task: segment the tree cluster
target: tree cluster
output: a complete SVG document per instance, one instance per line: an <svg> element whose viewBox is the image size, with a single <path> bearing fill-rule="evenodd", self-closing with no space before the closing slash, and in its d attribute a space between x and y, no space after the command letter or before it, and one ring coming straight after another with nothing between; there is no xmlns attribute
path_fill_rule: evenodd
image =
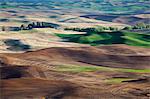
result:
<svg viewBox="0 0 150 99"><path fill-rule="evenodd" d="M141 30L146 29L150 29L150 24L140 23L137 24L133 26L128 26L122 29L125 30L133 30L140 29Z"/></svg>
<svg viewBox="0 0 150 99"><path fill-rule="evenodd" d="M96 26L98 27L93 28L95 27L91 28L65 28L65 30L71 30L81 32L88 32L86 33L91 32L102 32L106 30L114 31L118 31L120 29L112 27L108 27Z"/></svg>
<svg viewBox="0 0 150 99"><path fill-rule="evenodd" d="M32 22L32 23L25 25L23 24L19 27L7 27L7 28L4 26L1 27L1 30L4 31L8 30L15 31L26 30L30 30L34 28L59 28L60 26L56 24L52 23L44 22Z"/></svg>
<svg viewBox="0 0 150 99"><path fill-rule="evenodd" d="M43 22L31 22L33 23L29 24L26 26L22 24L20 27L20 30L30 30L34 28L58 28L60 26L58 25L53 23Z"/></svg>
<svg viewBox="0 0 150 99"><path fill-rule="evenodd" d="M29 24L26 26L22 24L20 27L20 30L30 30L34 28L43 28L48 27L46 23L44 22L35 22L37 23L34 22L30 24Z"/></svg>

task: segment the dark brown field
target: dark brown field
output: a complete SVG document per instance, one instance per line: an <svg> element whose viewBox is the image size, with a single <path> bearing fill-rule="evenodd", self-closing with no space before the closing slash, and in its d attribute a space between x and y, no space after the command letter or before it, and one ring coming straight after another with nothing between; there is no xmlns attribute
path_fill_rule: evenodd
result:
<svg viewBox="0 0 150 99"><path fill-rule="evenodd" d="M150 99L150 71L149 73L150 66L150 62L149 49L143 48L131 47L123 45L115 45L113 46L91 47L79 47L61 48L63 47L57 48L51 48L43 49L38 51L28 52L17 54L0 54L0 69L2 74L1 79L2 99ZM78 69L77 68L81 68L82 70Z"/></svg>

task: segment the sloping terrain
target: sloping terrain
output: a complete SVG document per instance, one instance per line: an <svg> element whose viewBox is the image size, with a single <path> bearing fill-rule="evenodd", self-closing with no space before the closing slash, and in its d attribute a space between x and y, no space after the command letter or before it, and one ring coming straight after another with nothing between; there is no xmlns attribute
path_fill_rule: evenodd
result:
<svg viewBox="0 0 150 99"><path fill-rule="evenodd" d="M0 0L0 99L150 99L150 42L150 35L146 32L142 33L149 30L141 30L131 32L117 31L129 26L134 25L140 22L149 23L149 7L150 2L147 0ZM91 30L89 31L75 31L77 27L77 30ZM48 27L44 25L48 23ZM106 29L105 32L101 28Z"/></svg>
<svg viewBox="0 0 150 99"><path fill-rule="evenodd" d="M106 21L111 22L119 23L131 25L136 25L138 23L144 23L149 24L150 22L150 17L148 17L150 14L146 14L140 15L141 14L137 15L139 14L135 15L118 15L104 14L99 14L95 15L89 14L91 15L84 15L80 17L83 17L93 19Z"/></svg>
<svg viewBox="0 0 150 99"><path fill-rule="evenodd" d="M120 44L124 44L134 46L138 46L145 47L149 48L150 47L150 43L148 42L150 42L149 38L150 40L150 35L146 33L142 33L130 32L122 31L106 32L108 31L104 32L105 31L98 32L94 30L87 30L86 29L82 31L86 32L87 31L87 34L81 34L77 35L73 34L58 34L56 35L63 39L64 39L69 42L81 43L82 44L99 45L103 45Z"/></svg>
<svg viewBox="0 0 150 99"><path fill-rule="evenodd" d="M113 22L122 23L131 25L135 25L139 23L144 23L149 24L150 22L150 18L149 17L147 18L143 17L142 19L142 17L130 16L124 17L122 16L117 18L111 21ZM148 13L148 15L149 15L149 14Z"/></svg>
<svg viewBox="0 0 150 99"><path fill-rule="evenodd" d="M135 1L129 0L97 0L96 1L90 0L56 0L44 0L46 1L38 0L13 0L13 3L16 3L16 1L19 7L20 5L18 4L26 3L27 5L28 6L32 6L32 9L34 8L35 10L36 8L40 9L41 7L47 9L45 8L58 9L64 9L64 8L68 10L73 9L87 10L94 11L102 11L104 13L136 13L145 13L149 11L149 1L147 0L133 0ZM3 3L1 8L13 8L16 6L12 5L11 0L8 0L8 2L4 4ZM6 2L2 0L0 0L3 2ZM40 5L39 3L40 1ZM46 7L43 7L44 6Z"/></svg>
<svg viewBox="0 0 150 99"><path fill-rule="evenodd" d="M133 50L132 51L132 47L121 47L117 50L125 50L127 51L121 53L118 51L119 54L114 50L114 52L110 52L110 51L106 49L102 49L106 47L99 48L89 47L84 47L78 48L78 47L60 48L62 47L58 48L57 47L55 48L50 48L33 52L29 52L21 54L8 54L8 56L20 59L21 60L26 61L30 63L30 59L32 63L33 62L39 62L41 65L40 61L45 64L53 65L53 62L57 62L61 64L58 65L65 64L67 64L67 62L74 64L77 63L82 63L94 65L100 66L124 68L129 68L136 69L134 68L140 69L144 69L149 68L149 59L150 59L148 49L144 51L139 48L139 51ZM11 59L9 63L18 62L20 61L16 60ZM116 46L115 46L110 49L112 50L115 49ZM23 64L25 63L20 63ZM109 51L109 55L108 53ZM9 61L9 57L8 58ZM28 65L30 65L29 63ZM46 60L47 59L49 60Z"/></svg>
<svg viewBox="0 0 150 99"><path fill-rule="evenodd" d="M51 47L65 47L86 46L84 45L72 43L59 42L62 40L60 38L54 35L55 31L57 33L72 34L70 33L75 34L79 34L79 32L72 32L68 31L66 32L59 30L48 28L44 28L46 29L35 29L31 30L15 32L13 31L8 31L10 32L5 31L0 33L0 53L9 53L24 52L30 50L35 50ZM80 32L80 34L84 34L84 32Z"/></svg>
<svg viewBox="0 0 150 99"><path fill-rule="evenodd" d="M150 88L149 84L150 66L150 56L149 49L143 48L134 47L130 47L125 45L117 45L115 46L104 46L96 48L97 47L72 47L64 48L60 47L43 49L38 51L33 51L22 53L10 54L12 53L6 54L0 54L0 69L2 73L1 80L2 99L42 99L40 98L49 99L90 99L113 98L117 99L132 98L142 98L149 99L149 92Z"/></svg>
<svg viewBox="0 0 150 99"><path fill-rule="evenodd" d="M106 21L93 19L88 18L80 17L81 12L77 10L78 11L74 10L68 11L62 9L58 10L49 9L48 11L47 11L40 9L39 10L35 9L24 9L21 7L22 10L20 11L17 9L12 8L4 9L1 11L0 16L0 28L1 26L10 27L19 27L23 24L25 25L30 23L33 22L47 22L56 24L60 25L61 28L68 27L68 28L75 27L81 28L82 27L91 27L99 25L102 26L112 26L120 28L127 26L126 24L119 23ZM87 12L83 12L83 14L85 13ZM7 21L2 21L5 20Z"/></svg>

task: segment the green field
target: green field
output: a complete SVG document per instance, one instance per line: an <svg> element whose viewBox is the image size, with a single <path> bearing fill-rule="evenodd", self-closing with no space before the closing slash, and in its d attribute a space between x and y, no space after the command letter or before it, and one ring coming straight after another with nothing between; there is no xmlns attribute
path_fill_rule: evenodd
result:
<svg viewBox="0 0 150 99"><path fill-rule="evenodd" d="M96 32L92 30L89 32L87 32L87 34L76 35L74 34L75 35L68 34L70 35L66 34L55 34L58 36L63 39L64 39L69 42L73 42L77 43L88 44L95 46L102 45L119 44L124 44L133 46L150 47L150 34L143 33L139 33L123 31L106 32Z"/></svg>
<svg viewBox="0 0 150 99"><path fill-rule="evenodd" d="M56 66L54 70L56 71L67 72L85 72L100 71L108 71L121 72L136 73L150 73L150 69L132 69L118 68L114 68L102 66L84 66L70 65L62 65L60 66Z"/></svg>
<svg viewBox="0 0 150 99"><path fill-rule="evenodd" d="M110 78L112 79L108 79L104 81L108 84L116 84L120 83L124 81L134 80L136 79L128 78Z"/></svg>

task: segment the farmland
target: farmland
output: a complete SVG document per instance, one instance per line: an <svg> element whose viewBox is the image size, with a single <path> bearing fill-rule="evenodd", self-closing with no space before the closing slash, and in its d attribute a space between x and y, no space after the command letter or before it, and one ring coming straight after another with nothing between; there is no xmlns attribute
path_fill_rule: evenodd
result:
<svg viewBox="0 0 150 99"><path fill-rule="evenodd" d="M149 99L150 97L150 22L150 11L149 13L150 4L149 0L0 0L0 73L0 98L3 99Z"/></svg>

